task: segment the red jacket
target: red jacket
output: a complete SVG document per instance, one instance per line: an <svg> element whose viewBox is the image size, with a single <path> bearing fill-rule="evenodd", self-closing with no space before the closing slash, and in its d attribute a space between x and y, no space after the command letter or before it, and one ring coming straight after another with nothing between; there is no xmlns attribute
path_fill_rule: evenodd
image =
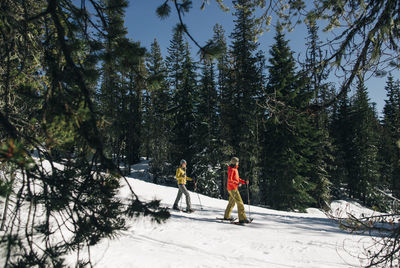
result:
<svg viewBox="0 0 400 268"><path fill-rule="evenodd" d="M247 183L239 177L238 169L238 166L233 167L231 164L228 168L228 175L227 186L227 190L230 191L238 188L239 183L243 184Z"/></svg>

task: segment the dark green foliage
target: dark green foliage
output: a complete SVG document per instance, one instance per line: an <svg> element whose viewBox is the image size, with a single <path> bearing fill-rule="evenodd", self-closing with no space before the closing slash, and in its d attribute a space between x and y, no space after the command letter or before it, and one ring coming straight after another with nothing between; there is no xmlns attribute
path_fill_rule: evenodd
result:
<svg viewBox="0 0 400 268"><path fill-rule="evenodd" d="M101 79L102 83L100 88L98 105L99 109L103 116L104 127L102 129L106 138L106 151L118 166L123 162L129 165L139 162L139 151L141 146L142 130L142 90L144 86L144 68L143 64L145 53L145 49L141 47L139 43L134 43L126 38L126 31L123 18L127 2L120 0L115 0L111 1L105 1L104 6L107 11L105 14L108 23L104 27L105 35L103 41L103 45L101 57L102 61L102 74Z"/></svg>
<svg viewBox="0 0 400 268"><path fill-rule="evenodd" d="M350 147L347 149L351 155L348 167L349 176L348 185L350 196L361 200L363 203L371 206L374 205L375 194L376 190L373 188L379 186L379 180L377 156L378 150L378 121L375 112L370 104L367 92L362 80L361 80L358 85L357 91L355 95L349 119L352 123L351 128L351 138L352 142Z"/></svg>
<svg viewBox="0 0 400 268"><path fill-rule="evenodd" d="M332 121L330 129L331 129L331 135L333 139L334 151L334 163L335 167L332 173L333 195L337 198L343 198L342 188L344 188L348 180L348 170L351 157L348 149L351 145L351 132L350 109L350 105L349 100L347 94L344 94L339 100L337 104L333 108L333 113L331 121Z"/></svg>
<svg viewBox="0 0 400 268"><path fill-rule="evenodd" d="M311 98L310 92L306 90L303 81L296 75L294 58L282 33L278 27L275 38L275 42L270 51L268 83L266 89L266 97L273 100L274 106L265 111L265 121L263 139L263 179L263 201L267 204L278 209L292 210L297 209L302 211L314 201L309 192L316 187L309 177L313 167L310 159L316 148L312 141L315 137L311 117L301 109L307 106Z"/></svg>
<svg viewBox="0 0 400 268"><path fill-rule="evenodd" d="M382 165L381 169L382 179L388 189L392 189L393 193L396 197L400 197L400 80L395 81L392 75L390 74L386 83L387 99L384 107L382 125L383 128L379 154Z"/></svg>
<svg viewBox="0 0 400 268"><path fill-rule="evenodd" d="M264 72L264 59L260 54L256 54L257 45L255 32L254 9L254 5L248 1L234 1L236 9L234 13L235 17L235 26L234 30L231 34L232 43L231 47L232 63L227 86L222 93L224 100L228 103L223 103L221 108L226 110L221 110L222 119L222 123L226 129L226 143L233 149L231 157L236 155L240 160L240 173L242 178L250 181L252 199L258 200L259 196L258 184L259 168L259 157L260 151L259 142L259 131L261 115L261 110L257 103L257 99L260 97L264 83L263 70Z"/></svg>
<svg viewBox="0 0 400 268"><path fill-rule="evenodd" d="M145 148L146 156L150 156L152 157L150 170L153 175L153 182L158 183L160 178L164 177L168 177L168 173L173 175L173 170L169 169L167 165L166 165L169 160L170 143L168 138L172 135L171 130L171 114L166 112L171 104L171 97L169 85L167 81L168 73L163 59L161 54L160 47L155 39L151 46L150 52L147 58L147 69L148 77L147 79L148 89L146 93L144 119L144 127L146 131L145 144Z"/></svg>
<svg viewBox="0 0 400 268"><path fill-rule="evenodd" d="M172 94L171 107L169 110L172 115L172 134L170 138L171 146L172 146L170 151L173 165L178 165L180 159L184 159L191 164L194 154L194 135L196 127L196 121L195 116L198 99L198 95L196 67L191 57L188 43L183 41L183 32L175 31L168 50L169 54L167 58L167 66L169 73L169 83L171 86Z"/></svg>
<svg viewBox="0 0 400 268"><path fill-rule="evenodd" d="M351 103L345 95L335 107L335 111L333 116L331 132L334 139L335 152L334 155L336 168L332 174L334 186L335 194L337 198L341 198L348 197L357 199L370 206L380 207L383 210L385 210L380 196L374 188L383 186L384 184L380 178L378 156L379 136L381 132L375 110L369 102L368 94L361 80L358 85L357 91Z"/></svg>
<svg viewBox="0 0 400 268"><path fill-rule="evenodd" d="M327 107L317 113L310 115L313 122L312 136L310 136L313 142L312 154L310 162L313 166L309 174L311 183L315 184L315 188L310 193L316 202L312 205L326 209L329 209L330 196L331 192L330 185L331 173L333 170L333 153L332 139L329 134L330 112ZM329 89L330 85L326 81L328 74L327 70L323 65L323 54L318 36L318 28L313 22L308 27L309 37L308 35L306 60L303 67L303 73L308 79L306 85L306 89L312 96L310 102L319 105L329 100L333 95Z"/></svg>
<svg viewBox="0 0 400 268"><path fill-rule="evenodd" d="M220 159L219 163L221 167L217 177L219 181L220 193L224 198L228 198L228 195L226 187L226 183L227 174L226 163L234 153L232 145L229 143L232 130L227 122L230 122L233 115L231 106L232 102L232 96L233 92L230 87L230 73L231 67L228 55L228 50L224 30L221 25L214 25L214 35L213 40L220 44L223 52L217 59L216 67L218 72L217 77L217 83L218 100L217 104L218 120L218 141L219 155Z"/></svg>
<svg viewBox="0 0 400 268"><path fill-rule="evenodd" d="M221 192L218 173L221 158L218 140L219 132L218 103L218 97L215 80L215 67L213 61L203 61L202 73L199 88L199 102L196 116L197 126L195 134L196 140L196 149L197 153L194 158L193 176L197 179L197 185L199 192L210 196L219 197Z"/></svg>
<svg viewBox="0 0 400 268"><path fill-rule="evenodd" d="M163 19L168 17L171 11L171 8L169 4L168 5L168 1L165 1L164 3L157 8L156 12L159 17Z"/></svg>

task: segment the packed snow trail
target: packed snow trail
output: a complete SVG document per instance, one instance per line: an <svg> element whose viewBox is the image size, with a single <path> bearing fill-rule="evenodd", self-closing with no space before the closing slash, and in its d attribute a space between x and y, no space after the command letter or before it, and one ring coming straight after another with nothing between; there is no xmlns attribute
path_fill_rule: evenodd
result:
<svg viewBox="0 0 400 268"><path fill-rule="evenodd" d="M91 257L96 267L120 268L139 267L247 267L333 267L358 267L362 264L358 258L362 252L363 243L370 243L369 236L351 235L341 230L336 223L326 217L323 213L316 209L309 209L307 213L291 213L251 206L251 214L254 219L253 223L243 226L217 222L216 217L222 216L228 201L211 198L200 194L203 210L201 210L194 192L191 192L192 206L198 211L189 214L178 211L170 210L172 217L163 224L154 223L148 218L142 217L132 220L130 229L121 233L119 237L113 240L105 240L91 249ZM133 177L128 177L128 181L138 196L144 200L160 199L163 206L172 207L178 188L156 185L145 181L146 177L147 162L142 162L134 167ZM129 196L129 190L126 185L121 189L120 198ZM232 216L237 215L236 207L232 212ZM75 260L71 257L71 264Z"/></svg>

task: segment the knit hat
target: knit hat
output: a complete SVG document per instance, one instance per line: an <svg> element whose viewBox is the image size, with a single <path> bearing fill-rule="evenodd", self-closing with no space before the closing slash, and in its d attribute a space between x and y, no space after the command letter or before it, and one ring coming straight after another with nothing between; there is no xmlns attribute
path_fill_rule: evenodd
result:
<svg viewBox="0 0 400 268"><path fill-rule="evenodd" d="M185 163L187 163L186 160L182 159L180 162L180 166L181 165Z"/></svg>
<svg viewBox="0 0 400 268"><path fill-rule="evenodd" d="M232 157L231 161L230 162L231 164L236 165L238 162L239 164L239 158L235 157Z"/></svg>

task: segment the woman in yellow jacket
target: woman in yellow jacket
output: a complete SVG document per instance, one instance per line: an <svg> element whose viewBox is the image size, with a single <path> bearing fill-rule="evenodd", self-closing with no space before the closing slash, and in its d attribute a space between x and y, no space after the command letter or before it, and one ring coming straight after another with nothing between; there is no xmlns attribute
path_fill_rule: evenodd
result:
<svg viewBox="0 0 400 268"><path fill-rule="evenodd" d="M192 181L192 179L186 176L186 166L187 164L185 160L181 160L180 165L176 171L176 177L178 185L179 190L175 201L173 207L174 210L180 210L178 206L179 201L182 195L182 193L184 193L186 198L186 206L187 204L186 212L190 213L195 211L191 209L191 204L190 195L185 185L186 185L186 181Z"/></svg>

